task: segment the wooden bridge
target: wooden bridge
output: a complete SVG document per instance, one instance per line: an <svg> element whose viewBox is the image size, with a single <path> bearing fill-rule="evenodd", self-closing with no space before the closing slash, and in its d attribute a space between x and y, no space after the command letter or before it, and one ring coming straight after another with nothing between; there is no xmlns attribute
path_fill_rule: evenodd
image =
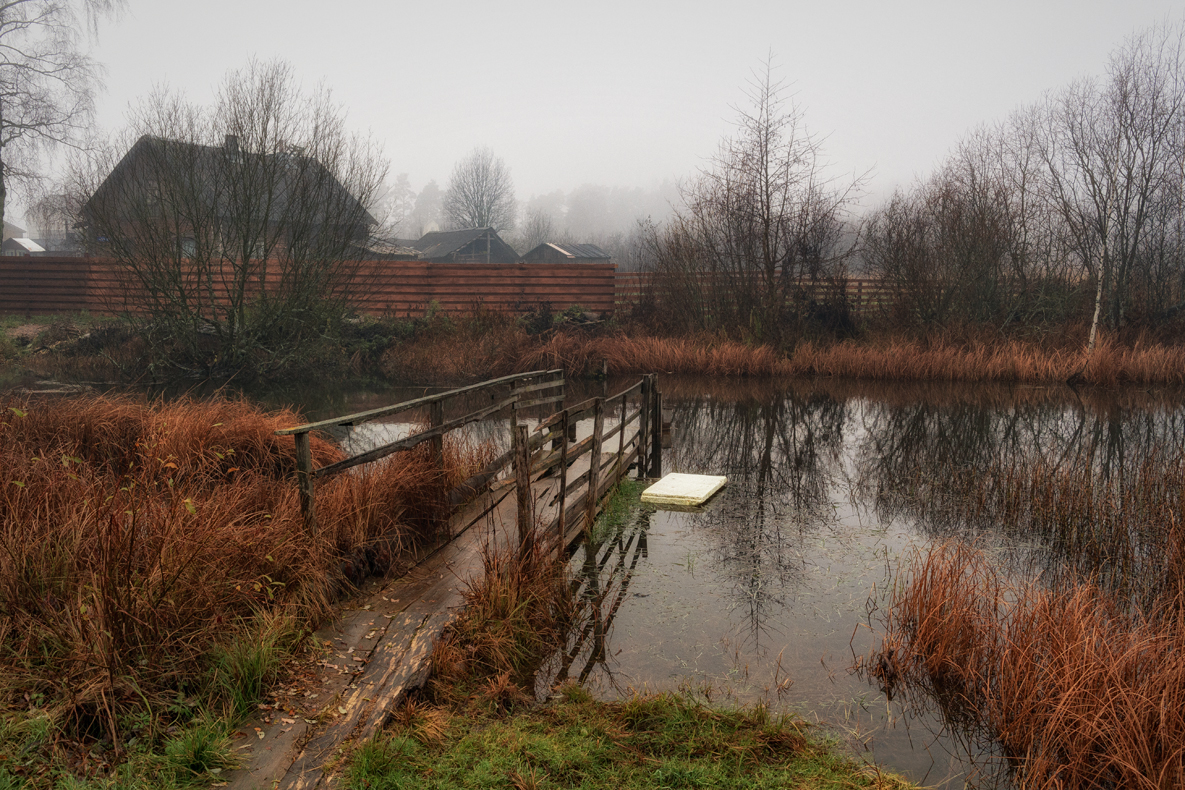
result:
<svg viewBox="0 0 1185 790"><path fill-rule="evenodd" d="M641 477L661 477L662 411L656 376L649 375L621 392L550 412L565 399L563 372L554 370L510 376L386 407L279 431L296 437L302 506L309 529L317 529L315 480L431 441L438 464L443 464L443 436L474 422L507 418L511 448L448 495L453 510L441 545L426 553L409 573L399 579L374 581L364 588L363 597L335 623L319 631L315 638L330 648L321 664L321 689L310 704L298 699L263 714L240 730L245 742L236 745L245 765L226 777L231 788L280 788L302 790L337 786L342 758L351 747L373 737L405 694L423 683L430 669L428 660L435 642L460 610L465 584L483 569L481 552L486 544L502 550L518 545L522 526L556 537L562 547L570 546L594 520L605 496L634 467ZM309 446L310 432L332 430L416 410L427 410L427 429L323 468L313 468ZM465 414L451 416L460 403Z"/></svg>

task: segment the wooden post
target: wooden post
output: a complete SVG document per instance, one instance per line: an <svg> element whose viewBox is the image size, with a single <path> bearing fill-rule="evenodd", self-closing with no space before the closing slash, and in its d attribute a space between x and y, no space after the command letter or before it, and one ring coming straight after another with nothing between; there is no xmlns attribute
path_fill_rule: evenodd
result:
<svg viewBox="0 0 1185 790"><path fill-rule="evenodd" d="M512 437L514 449L514 467L516 483L517 513L520 557L526 557L534 538L534 521L532 509L531 472L529 429L527 425L516 425Z"/></svg>
<svg viewBox="0 0 1185 790"><path fill-rule="evenodd" d="M431 445L434 464L438 473L443 475L444 468L443 447L443 436L438 436L429 440ZM444 423L443 415L444 409L444 405L443 401L437 401L429 405L429 428L437 428Z"/></svg>
<svg viewBox="0 0 1185 790"><path fill-rule="evenodd" d="M594 526L598 502L600 463L600 457L602 448L604 417L603 409L604 403L603 399L597 398L594 402L594 423L590 453L590 461L588 499L586 505L586 518L585 529L590 532Z"/></svg>
<svg viewBox="0 0 1185 790"><path fill-rule="evenodd" d="M627 411L627 398L624 394L621 399L621 406L619 432L619 439L615 471L615 483L624 477L625 471L622 467L624 454L624 447Z"/></svg>
<svg viewBox="0 0 1185 790"><path fill-rule="evenodd" d="M308 432L294 434L296 453L297 477L301 510L307 529L311 535L315 537L318 531L314 495L313 468L311 454L310 436Z"/></svg>
<svg viewBox="0 0 1185 790"><path fill-rule="evenodd" d="M562 545L566 538L566 505L569 438L568 430L569 412L565 409L562 413L560 424L560 457L559 472L560 476L558 533Z"/></svg>
<svg viewBox="0 0 1185 790"><path fill-rule="evenodd" d="M640 393L639 444L638 458L636 467L638 480L647 477L649 453L649 393L650 375L643 376Z"/></svg>
<svg viewBox="0 0 1185 790"><path fill-rule="evenodd" d="M510 382L509 387L510 394L514 399L510 406L510 428L512 435L512 446L513 444L513 434L518 423L517 415L518 405L518 399L516 391L517 380Z"/></svg>
<svg viewBox="0 0 1185 790"><path fill-rule="evenodd" d="M652 420L650 474L651 478L662 478L662 419L661 394L657 386L657 379L656 374L652 374L654 378L652 389L652 403L653 407Z"/></svg>

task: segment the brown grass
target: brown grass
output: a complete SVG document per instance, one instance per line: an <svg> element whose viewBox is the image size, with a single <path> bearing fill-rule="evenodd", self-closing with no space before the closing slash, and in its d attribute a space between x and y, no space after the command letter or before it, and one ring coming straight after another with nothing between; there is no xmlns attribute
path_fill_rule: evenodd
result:
<svg viewBox="0 0 1185 790"><path fill-rule="evenodd" d="M489 453L449 444L444 477L430 466L426 449L320 483L317 500L322 531L314 538L304 529L293 480L295 460L292 437L276 437L273 430L302 422L292 411L265 413L248 404L230 401L147 403L130 398L92 397L68 400L9 400L0 407L0 662L6 677L0 694L9 705L41 704L80 733L99 725L118 741L119 714L134 708L162 708L180 691L190 692L201 680L211 651L257 613L284 614L310 624L325 613L330 599L348 580L433 536L446 486L467 476ZM317 465L337 460L341 452L324 440L312 440Z"/></svg>
<svg viewBox="0 0 1185 790"><path fill-rule="evenodd" d="M935 338L873 336L863 340L818 344L803 342L785 354L768 345L754 346L708 335L676 338L633 335L621 332L609 335L564 329L532 337L514 323L477 329L463 327L420 337L387 350L380 365L386 374L398 378L447 381L560 367L572 375L596 374L606 365L610 374L661 372L728 377L830 377L892 381L977 382L1044 384L1074 381L1089 385L1185 385L1185 347L1168 346L1137 337L1126 344L1105 337L1089 357L1070 337L1051 342L994 336Z"/></svg>
<svg viewBox="0 0 1185 790"><path fill-rule="evenodd" d="M483 548L484 573L472 580L465 591L465 611L435 647L432 658L433 676L430 688L435 700L457 703L466 698L503 709L533 697L535 672L545 657L563 645L577 605L566 571L567 565L554 540L533 531L516 545L496 548L488 544Z"/></svg>
<svg viewBox="0 0 1185 790"><path fill-rule="evenodd" d="M961 542L941 547L914 561L910 583L895 594L881 652L872 659L871 670L887 687L934 695L951 719L983 727L993 735L1018 767L1021 787L1095 788L1100 787L1149 788L1181 787L1185 782L1185 602L1177 595L1143 616L1125 611L1110 593L1087 581L1051 588L1032 583L1009 583L982 552Z"/></svg>

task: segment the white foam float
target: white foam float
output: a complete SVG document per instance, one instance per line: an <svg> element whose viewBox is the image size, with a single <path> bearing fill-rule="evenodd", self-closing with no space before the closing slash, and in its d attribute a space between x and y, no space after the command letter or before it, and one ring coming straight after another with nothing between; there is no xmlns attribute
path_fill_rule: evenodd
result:
<svg viewBox="0 0 1185 790"><path fill-rule="evenodd" d="M695 506L703 504L726 484L727 480L726 476L717 476L677 473L670 473L641 493L641 501L660 505Z"/></svg>

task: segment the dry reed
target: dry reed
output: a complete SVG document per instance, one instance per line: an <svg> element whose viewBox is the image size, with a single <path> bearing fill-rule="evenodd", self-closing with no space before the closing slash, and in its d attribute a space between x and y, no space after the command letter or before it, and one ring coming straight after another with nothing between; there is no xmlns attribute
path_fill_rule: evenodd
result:
<svg viewBox="0 0 1185 790"><path fill-rule="evenodd" d="M293 412L265 413L244 402L186 400L148 404L131 398L92 397L68 400L8 400L0 408L0 660L7 680L0 692L10 705L40 704L76 733L102 727L117 743L120 714L137 707L163 708L177 694L199 685L212 650L258 613L283 613L309 625L326 612L330 599L352 575L362 575L428 538L443 517L444 491L487 459L489 451L447 443L444 475L432 466L427 448L321 482L317 495L321 532L312 537L302 521L294 483L295 457L292 437L275 437L274 430L302 422ZM342 453L325 441L313 438L313 455L318 466L339 459Z"/></svg>
<svg viewBox="0 0 1185 790"><path fill-rule="evenodd" d="M479 331L464 329L418 338L390 349L383 357L382 368L387 375L404 378L447 381L557 367L573 375L596 374L605 369L611 374L662 372L728 377L831 377L889 381L982 382L1045 384L1073 381L1089 385L1185 385L1185 348L1136 340L1126 345L1105 336L1090 356L1078 344L992 337L965 339L878 337L819 345L805 341L786 353L764 345L755 346L713 336L671 337L637 336L622 332L607 335L575 330L558 330L531 337L520 327L509 323Z"/></svg>
<svg viewBox="0 0 1185 790"><path fill-rule="evenodd" d="M534 673L547 655L562 646L577 605L568 577L565 555L553 539L533 530L516 544L497 548L487 543L482 550L484 572L470 581L465 592L466 609L433 650L431 692L436 699L455 703L466 697L503 706L530 697L534 691Z"/></svg>
<svg viewBox="0 0 1185 790"><path fill-rule="evenodd" d="M884 642L870 669L889 689L926 693L939 702L949 719L986 729L1000 743L1017 768L1021 787L1095 788L1100 787L1149 788L1181 787L1185 780L1185 602L1178 594L1144 615L1123 609L1112 594L1085 580L1054 587L1006 580L982 551L961 542L943 546L915 559L909 584L898 589L887 618Z"/></svg>

